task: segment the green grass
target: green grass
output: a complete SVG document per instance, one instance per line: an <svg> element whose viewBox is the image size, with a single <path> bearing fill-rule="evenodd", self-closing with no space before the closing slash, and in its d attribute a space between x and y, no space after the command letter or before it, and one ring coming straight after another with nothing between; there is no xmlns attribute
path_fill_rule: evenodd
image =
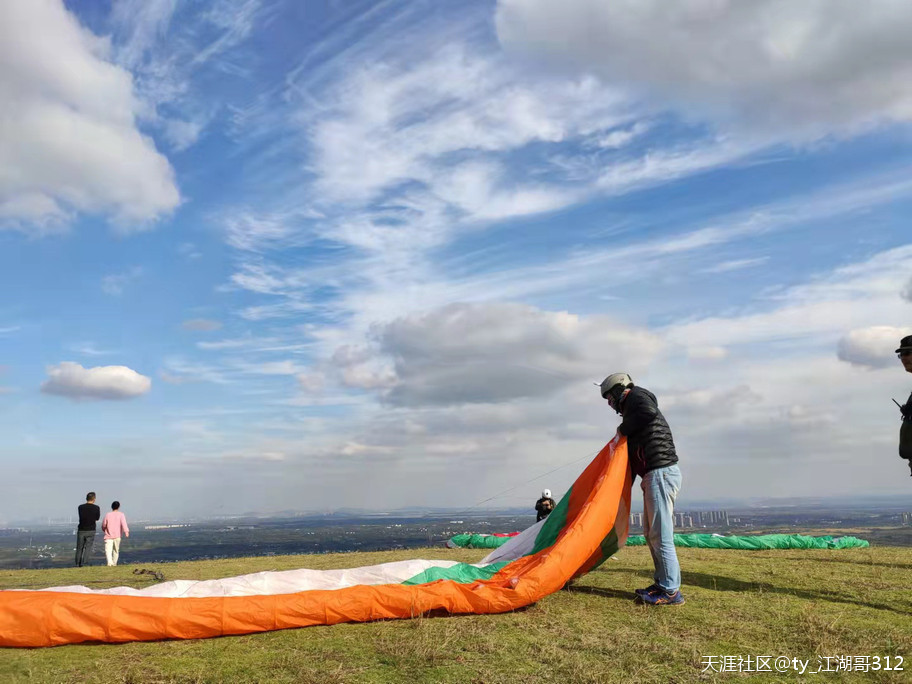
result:
<svg viewBox="0 0 912 684"><path fill-rule="evenodd" d="M301 629L207 640L65 646L47 649L0 649L0 682L285 682L292 683L385 682L560 683L737 681L747 676L752 681L912 681L912 548L874 547L841 551L781 551L753 552L679 549L687 605L657 609L633 605L631 590L651 583L651 563L646 548L626 549L599 569L527 609L504 615L439 617ZM163 571L168 579L214 578L266 570L349 567L416 557L478 561L485 551L435 548L395 552L250 558L142 566ZM904 672L761 675L702 673L704 658L711 655L775 655L811 659L810 670L817 669L816 656L904 656ZM74 569L0 571L0 588L34 588L79 583L95 587L122 585L147 586L155 581L131 574L136 565Z"/></svg>

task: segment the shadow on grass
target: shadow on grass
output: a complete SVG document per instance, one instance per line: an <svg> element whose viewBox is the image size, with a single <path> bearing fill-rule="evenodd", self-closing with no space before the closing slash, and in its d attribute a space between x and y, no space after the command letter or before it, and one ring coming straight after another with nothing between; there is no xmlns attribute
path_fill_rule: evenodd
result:
<svg viewBox="0 0 912 684"><path fill-rule="evenodd" d="M682 586L694 586L714 591L722 591L754 593L759 590L770 593L792 596L811 601L826 601L888 611L904 615L912 613L912 606L907 602L896 605L858 600L841 595L837 592L824 590L814 591L782 587L760 582L750 582L718 575L684 571L682 575ZM608 589L575 586L570 590L600 595L611 598L619 597L632 598L631 593ZM602 572L620 572L628 575L630 570L602 568ZM823 559L827 562L836 562L836 558L831 560ZM645 572L637 572L638 575L649 575Z"/></svg>
<svg viewBox="0 0 912 684"><path fill-rule="evenodd" d="M682 576L684 584L696 586L714 591L753 592L760 590L764 592L793 596L811 601L826 601L889 611L905 615L910 612L910 607L906 605L895 606L882 603L862 601L841 595L837 592L824 590L814 591L780 587L760 582L747 582L729 577L691 572L683 572Z"/></svg>
<svg viewBox="0 0 912 684"><path fill-rule="evenodd" d="M622 599L628 601L632 601L635 597L634 591L625 591L614 589L575 584L569 587L565 587L565 591L572 593L577 593L588 594L608 598L613 598Z"/></svg>

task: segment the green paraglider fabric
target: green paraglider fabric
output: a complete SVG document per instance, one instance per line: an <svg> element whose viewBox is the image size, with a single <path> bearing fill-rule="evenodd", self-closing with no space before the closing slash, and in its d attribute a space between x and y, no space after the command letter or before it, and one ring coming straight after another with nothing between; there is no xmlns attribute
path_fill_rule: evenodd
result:
<svg viewBox="0 0 912 684"><path fill-rule="evenodd" d="M711 534L674 534L674 546L697 548L731 549L752 550L781 549L840 549L869 547L868 541L849 536L838 537L826 536L807 536L799 534L776 534L749 536L723 536ZM638 535L631 535L627 541L627 546L641 546L646 544L645 537Z"/></svg>
<svg viewBox="0 0 912 684"><path fill-rule="evenodd" d="M674 534L674 544L680 547L751 550L790 549L840 549L869 547L869 541L850 536L835 537L829 536L809 536L798 534L777 534L746 536L725 536L714 534L693 534ZM509 541L510 537L482 534L461 534L450 538L450 545L465 548L497 548ZM630 535L626 541L626 546L642 546L646 544L645 537L641 535Z"/></svg>

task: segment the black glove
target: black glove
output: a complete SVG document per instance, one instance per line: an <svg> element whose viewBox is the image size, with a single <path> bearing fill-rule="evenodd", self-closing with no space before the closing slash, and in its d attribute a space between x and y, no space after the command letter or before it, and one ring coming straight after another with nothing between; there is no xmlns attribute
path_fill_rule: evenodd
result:
<svg viewBox="0 0 912 684"><path fill-rule="evenodd" d="M912 420L912 403L907 403L900 407L901 414L905 420Z"/></svg>

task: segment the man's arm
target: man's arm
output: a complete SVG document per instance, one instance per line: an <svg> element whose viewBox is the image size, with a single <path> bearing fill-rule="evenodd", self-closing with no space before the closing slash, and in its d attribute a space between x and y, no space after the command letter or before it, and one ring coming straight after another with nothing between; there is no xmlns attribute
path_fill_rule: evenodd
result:
<svg viewBox="0 0 912 684"><path fill-rule="evenodd" d="M617 431L624 436L629 436L638 432L651 422L658 413L657 404L644 392L631 392L628 396L623 419Z"/></svg>
<svg viewBox="0 0 912 684"><path fill-rule="evenodd" d="M125 537L129 537L129 528L127 523L126 516L122 514L122 524L124 535Z"/></svg>

